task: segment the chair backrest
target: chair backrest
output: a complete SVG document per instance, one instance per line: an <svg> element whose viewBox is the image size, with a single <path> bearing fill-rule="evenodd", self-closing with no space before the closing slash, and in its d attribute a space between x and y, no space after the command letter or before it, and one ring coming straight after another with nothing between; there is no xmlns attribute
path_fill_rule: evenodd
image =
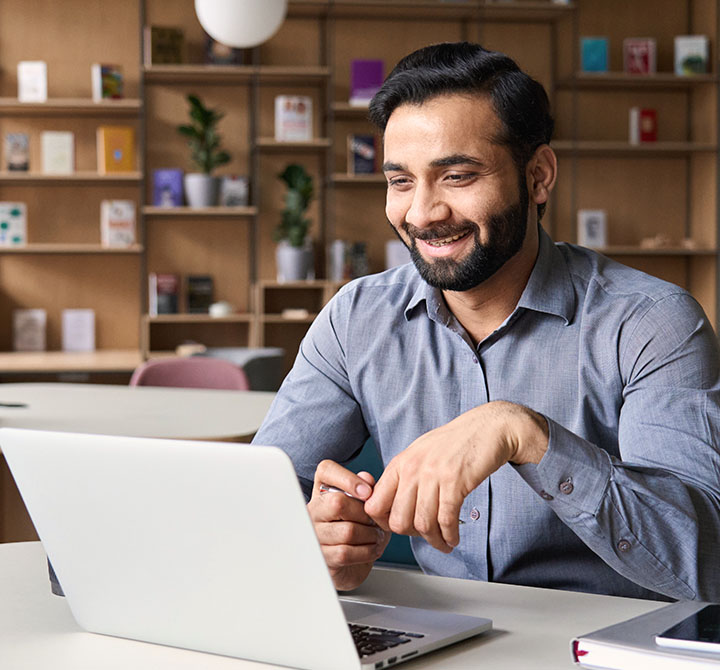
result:
<svg viewBox="0 0 720 670"><path fill-rule="evenodd" d="M227 390L250 390L247 376L241 368L225 360L213 358L193 357L178 357L174 358L149 360L137 367L133 373L130 382L130 386L155 386L216 389Z"/></svg>

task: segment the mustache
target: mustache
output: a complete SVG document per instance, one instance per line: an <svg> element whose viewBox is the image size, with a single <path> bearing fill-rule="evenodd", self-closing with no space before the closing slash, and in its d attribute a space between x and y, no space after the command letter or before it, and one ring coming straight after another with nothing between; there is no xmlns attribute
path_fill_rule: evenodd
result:
<svg viewBox="0 0 720 670"><path fill-rule="evenodd" d="M426 241L441 239L458 235L463 235L471 232L477 236L479 230L477 224L471 221L467 220L458 225L454 225L440 224L429 229L421 229L405 221L401 225L402 230L411 238Z"/></svg>

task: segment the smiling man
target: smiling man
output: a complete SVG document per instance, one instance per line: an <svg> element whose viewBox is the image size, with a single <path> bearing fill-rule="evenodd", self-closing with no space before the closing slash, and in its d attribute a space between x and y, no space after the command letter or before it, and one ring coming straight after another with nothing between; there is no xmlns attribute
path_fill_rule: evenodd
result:
<svg viewBox="0 0 720 670"><path fill-rule="evenodd" d="M581 247L553 243L539 224L556 179L557 160L549 145L553 127L546 91L505 56L468 43L432 45L409 55L396 66L371 104L371 118L383 132L388 221L412 254L412 264L350 283L340 291L314 322L255 442L281 446L293 459L328 567L338 589L352 589L362 582L388 542L389 530L410 535L415 556L424 571L443 575L661 599L681 598L720 599L716 558L720 553L720 359L714 334L700 307L684 290L625 267ZM371 435L387 467L377 483L368 473L353 474L343 466Z"/></svg>

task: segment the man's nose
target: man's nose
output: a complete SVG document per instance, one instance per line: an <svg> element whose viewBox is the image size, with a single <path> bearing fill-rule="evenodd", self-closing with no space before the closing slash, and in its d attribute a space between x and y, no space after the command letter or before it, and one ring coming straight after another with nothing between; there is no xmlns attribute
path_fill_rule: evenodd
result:
<svg viewBox="0 0 720 670"><path fill-rule="evenodd" d="M418 185L414 191L412 203L406 214L405 219L407 223L418 228L424 228L439 222L447 220L450 216L450 207L434 188L427 186Z"/></svg>

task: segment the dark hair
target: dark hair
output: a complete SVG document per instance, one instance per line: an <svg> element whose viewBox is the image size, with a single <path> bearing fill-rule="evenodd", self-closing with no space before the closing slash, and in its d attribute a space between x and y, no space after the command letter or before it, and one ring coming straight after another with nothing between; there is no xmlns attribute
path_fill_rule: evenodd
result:
<svg viewBox="0 0 720 670"><path fill-rule="evenodd" d="M548 97L542 85L521 70L513 60L500 52L490 51L477 44L458 42L437 44L421 48L405 57L396 65L370 103L369 119L384 132L392 112L402 104L419 104L443 94L464 93L489 96L503 127L502 135L494 139L508 148L519 171L523 171L537 148L550 141L554 127ZM542 216L545 207L538 204L538 219Z"/></svg>

